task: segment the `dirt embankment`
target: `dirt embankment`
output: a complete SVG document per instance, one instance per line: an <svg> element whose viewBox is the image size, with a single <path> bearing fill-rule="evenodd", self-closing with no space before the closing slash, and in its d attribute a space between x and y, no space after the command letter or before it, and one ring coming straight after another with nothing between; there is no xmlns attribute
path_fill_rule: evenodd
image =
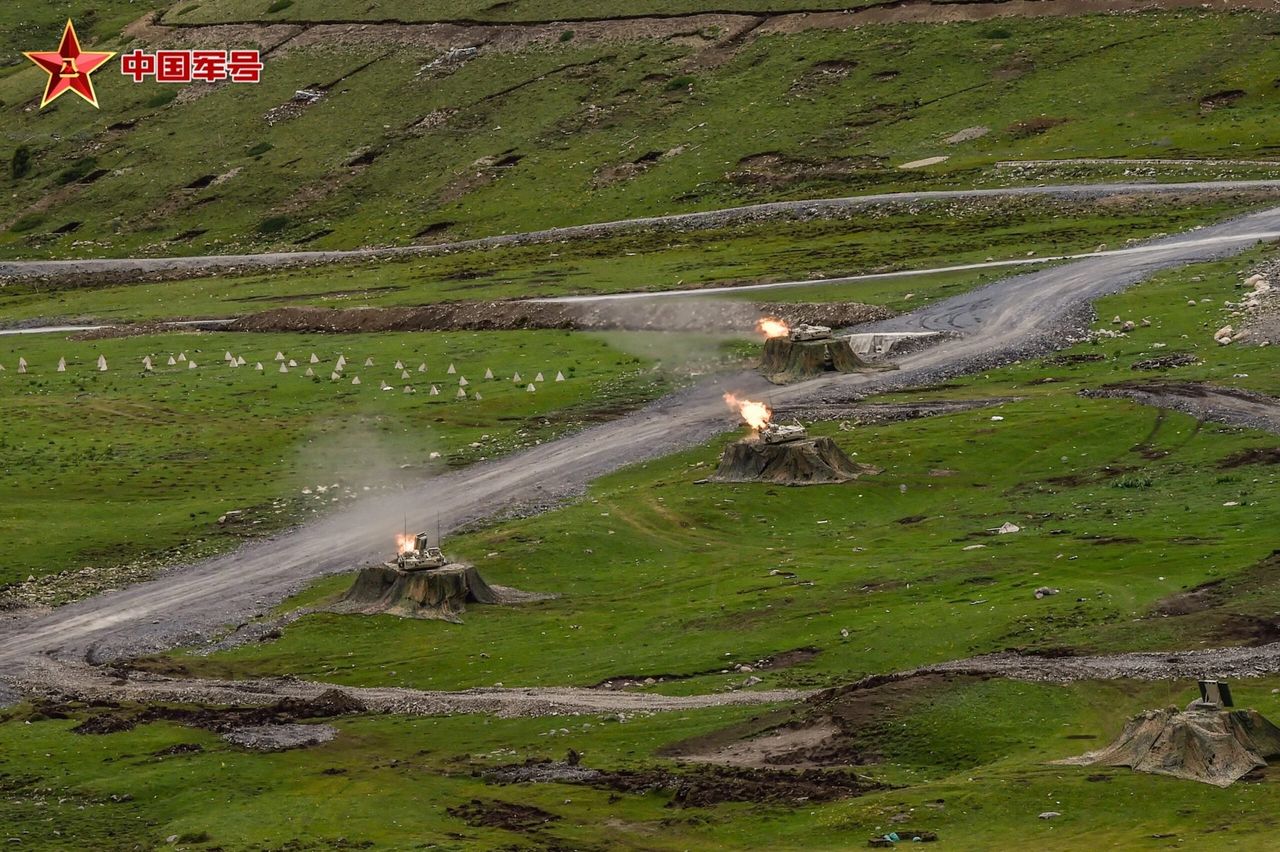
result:
<svg viewBox="0 0 1280 852"><path fill-rule="evenodd" d="M752 332L760 316L773 316L792 324L810 323L842 328L891 317L893 313L881 307L851 302L823 303L756 303L691 299L649 304L643 312L615 304L579 303L572 304L520 301L454 302L416 307L343 309L289 307L270 310L241 318L227 327L230 331L351 333L417 331L552 329L592 331L633 330Z"/></svg>
<svg viewBox="0 0 1280 852"><path fill-rule="evenodd" d="M1195 382L1164 381L1160 382L1128 382L1109 385L1100 389L1083 391L1081 395L1093 398L1125 398L1144 404L1179 411L1199 419L1256 429L1280 434L1280 400L1250 391Z"/></svg>

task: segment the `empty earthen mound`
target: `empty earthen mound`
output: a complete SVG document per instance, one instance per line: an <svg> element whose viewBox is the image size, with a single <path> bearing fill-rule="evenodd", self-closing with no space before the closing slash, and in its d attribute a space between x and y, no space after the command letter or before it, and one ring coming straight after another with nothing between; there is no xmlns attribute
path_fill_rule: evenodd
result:
<svg viewBox="0 0 1280 852"><path fill-rule="evenodd" d="M851 373L871 368L855 352L848 338L832 337L815 340L795 341L788 336L772 337L765 342L760 371L769 381L778 384L785 384L815 377L825 372Z"/></svg>
<svg viewBox="0 0 1280 852"><path fill-rule="evenodd" d="M747 438L729 445L724 452L719 466L711 481L728 483L761 482L793 486L842 483L851 481L863 475L879 473L881 469L854 462L830 437L819 437L771 445L757 438Z"/></svg>
<svg viewBox="0 0 1280 852"><path fill-rule="evenodd" d="M457 564L435 569L407 572L388 565L369 566L361 570L353 585L333 609L337 612L368 614L390 614L413 618L436 619L460 623L467 604L512 604L548 599L552 596L529 593L506 587L488 584L473 565Z"/></svg>
<svg viewBox="0 0 1280 852"><path fill-rule="evenodd" d="M1256 769L1265 767L1267 760L1280 756L1280 729L1252 709L1227 710L1194 707L1184 711L1171 708L1146 712L1130 720L1117 740L1107 748L1058 762L1067 765L1097 765L1129 767L1136 771L1165 775L1226 787Z"/></svg>

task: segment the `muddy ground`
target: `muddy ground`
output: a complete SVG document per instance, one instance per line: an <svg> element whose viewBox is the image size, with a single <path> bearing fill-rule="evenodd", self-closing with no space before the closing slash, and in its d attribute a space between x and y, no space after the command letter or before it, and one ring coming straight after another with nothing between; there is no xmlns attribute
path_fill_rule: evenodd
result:
<svg viewBox="0 0 1280 852"><path fill-rule="evenodd" d="M1091 398L1125 398L1144 404L1179 411L1202 420L1218 422L1280 434L1280 400L1250 391L1196 382L1164 381L1140 382L1135 381L1108 385L1098 389L1082 391L1080 395Z"/></svg>
<svg viewBox="0 0 1280 852"><path fill-rule="evenodd" d="M352 333L418 331L549 329L593 331L616 330L706 331L750 334L761 316L772 316L794 325L805 323L843 328L891 317L893 313L881 307L852 302L818 303L756 303L688 298L675 302L649 303L643 311L608 303L574 304L521 301L453 302L418 307L343 309L288 307L245 316L228 326L229 331Z"/></svg>
<svg viewBox="0 0 1280 852"><path fill-rule="evenodd" d="M692 766L676 770L659 767L639 769L605 770L582 767L572 753L567 761L557 762L536 759L481 772L486 781L496 785L539 783L560 783L581 785L617 793L642 795L661 794L669 797L667 807L704 807L729 802L749 802L763 804L793 805L805 802L824 802L847 798L886 789L885 785L846 771L807 769L797 771L739 766Z"/></svg>

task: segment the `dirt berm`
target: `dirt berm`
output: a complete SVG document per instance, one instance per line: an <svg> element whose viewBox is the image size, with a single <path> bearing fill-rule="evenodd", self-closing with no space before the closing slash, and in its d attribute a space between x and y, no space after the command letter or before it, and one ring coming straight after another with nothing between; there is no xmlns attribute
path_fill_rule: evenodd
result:
<svg viewBox="0 0 1280 852"><path fill-rule="evenodd" d="M843 328L890 317L893 313L881 307L852 302L818 303L754 303L737 301L684 298L646 304L643 311L617 304L551 303L528 301L455 302L413 307L341 309L298 307L279 308L243 317L227 326L231 331L359 333L391 331L507 330L524 329L710 331L751 332L761 315L771 315L793 325L808 323Z"/></svg>

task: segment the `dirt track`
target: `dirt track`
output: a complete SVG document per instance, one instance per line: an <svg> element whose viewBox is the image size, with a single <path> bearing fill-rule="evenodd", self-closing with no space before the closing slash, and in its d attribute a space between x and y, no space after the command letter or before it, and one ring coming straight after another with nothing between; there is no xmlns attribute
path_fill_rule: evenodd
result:
<svg viewBox="0 0 1280 852"><path fill-rule="evenodd" d="M1148 405L1180 411L1200 419L1267 431L1280 435L1280 400L1252 392L1191 382L1157 381L1153 382L1129 382L1084 392L1085 396L1100 398L1126 398Z"/></svg>
<svg viewBox="0 0 1280 852"><path fill-rule="evenodd" d="M448 715L460 713L478 713L501 717L676 711L709 707L780 703L801 700L812 693L791 690L741 691L691 696L665 696L660 694L579 688L478 688L453 692L436 692L397 688L359 688L281 678L240 681L175 679L134 671L120 678L97 667L42 661L26 669L22 679L29 691L50 698L72 697L81 700L156 702L239 707L265 706L286 699L310 701L337 687L371 712L417 715Z"/></svg>
<svg viewBox="0 0 1280 852"><path fill-rule="evenodd" d="M1119 183L1080 185L1033 186L968 190L948 190L895 193L764 203L703 212L639 218L549 229L448 243L335 251L313 251L158 258L116 258L69 260L0 261L0 282L28 279L74 282L91 275L96 284L192 277L216 272L225 273L442 254L467 250L594 238L647 229L690 229L722 227L744 222L781 218L822 218L853 210L887 204L947 200L1046 196L1081 199L1119 195L1208 193L1259 190L1280 190L1280 180L1177 182L1173 183Z"/></svg>

